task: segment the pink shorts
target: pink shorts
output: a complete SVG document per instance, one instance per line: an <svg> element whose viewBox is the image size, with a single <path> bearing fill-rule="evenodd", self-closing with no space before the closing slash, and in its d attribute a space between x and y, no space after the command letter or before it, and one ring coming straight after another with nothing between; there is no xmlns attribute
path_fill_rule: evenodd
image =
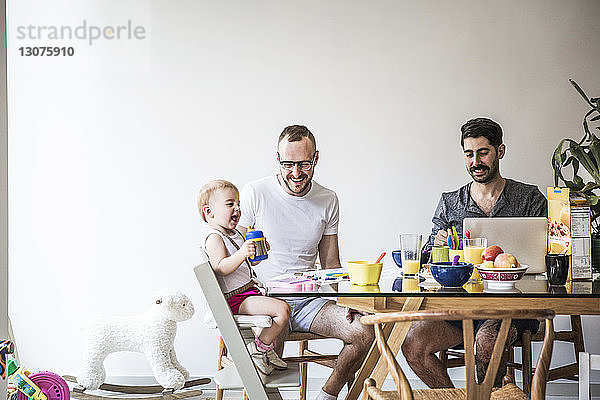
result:
<svg viewBox="0 0 600 400"><path fill-rule="evenodd" d="M234 295L226 300L231 309L233 314L236 315L239 313L239 309L242 302L247 298L251 296L262 295L260 291L255 287L254 287L240 294Z"/></svg>

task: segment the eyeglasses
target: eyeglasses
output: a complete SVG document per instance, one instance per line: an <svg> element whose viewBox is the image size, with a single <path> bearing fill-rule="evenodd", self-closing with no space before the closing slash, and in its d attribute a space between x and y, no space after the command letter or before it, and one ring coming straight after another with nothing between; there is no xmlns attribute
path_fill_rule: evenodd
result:
<svg viewBox="0 0 600 400"><path fill-rule="evenodd" d="M315 161L316 151L313 156L311 161L282 161L281 162L279 153L277 153L278 157L278 160L282 168L286 170L293 170L294 166L296 166L301 170L306 171L310 170L313 166Z"/></svg>

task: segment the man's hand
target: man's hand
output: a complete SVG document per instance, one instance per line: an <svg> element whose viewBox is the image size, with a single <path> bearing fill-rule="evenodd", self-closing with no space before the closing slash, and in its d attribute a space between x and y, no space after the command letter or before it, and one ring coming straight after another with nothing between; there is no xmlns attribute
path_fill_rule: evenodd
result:
<svg viewBox="0 0 600 400"><path fill-rule="evenodd" d="M360 316L363 315L368 315L367 313L360 311L355 310L353 309L347 308L346 314L346 318L350 324L351 323L352 323L356 315Z"/></svg>
<svg viewBox="0 0 600 400"><path fill-rule="evenodd" d="M448 233L447 231L443 230L439 230L436 235L434 239L434 246L442 246L447 245Z"/></svg>

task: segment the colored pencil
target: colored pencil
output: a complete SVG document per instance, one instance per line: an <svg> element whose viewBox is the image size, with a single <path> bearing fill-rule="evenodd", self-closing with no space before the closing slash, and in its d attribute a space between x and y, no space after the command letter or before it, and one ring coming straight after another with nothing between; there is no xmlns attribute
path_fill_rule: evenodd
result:
<svg viewBox="0 0 600 400"><path fill-rule="evenodd" d="M456 228L453 226L452 225L453 237L455 241L455 249L458 249L459 247L459 240Z"/></svg>

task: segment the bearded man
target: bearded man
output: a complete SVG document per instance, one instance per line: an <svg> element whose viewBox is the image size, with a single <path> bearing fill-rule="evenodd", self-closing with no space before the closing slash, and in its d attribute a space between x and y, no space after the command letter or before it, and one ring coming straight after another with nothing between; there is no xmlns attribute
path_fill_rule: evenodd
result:
<svg viewBox="0 0 600 400"><path fill-rule="evenodd" d="M304 125L290 125L282 131L278 139L276 158L279 168L277 173L247 184L242 190L240 198L242 214L238 227L244 234L247 227L255 227L263 231L271 246L268 259L262 261L256 272L260 280L264 282L278 275L314 269L317 256L323 269L340 267L338 239L339 208L337 194L313 180L314 172L319 160L319 153L314 135ZM337 338L343 340L343 346L332 373L318 394L315 400L335 400L344 385L352 383L355 374L375 339L372 327L361 324L356 312L337 305L331 300L319 297L307 297L293 298L287 297L283 299L290 305L290 330L315 333L325 337ZM275 351L281 352L285 337L280 337Z"/></svg>
<svg viewBox="0 0 600 400"><path fill-rule="evenodd" d="M442 246L446 244L448 236L447 229L454 226L462 238L463 219L469 217L532 217L547 216L547 200L536 186L501 177L499 166L500 161L505 155L507 147L503 143L503 132L499 124L487 118L476 118L468 121L462 126L460 142L464 155L466 169L473 180L455 191L442 194L433 218L433 227L429 245ZM409 365L424 383L433 388L446 388L454 387L446 369L435 353L462 345L463 340L462 327L460 321L435 322L431 321L423 322L419 321L412 324L402 348L403 353ZM499 327L499 321L483 320L475 321L476 365L478 380L482 382L490 359ZM539 325L537 320L513 320L507 344L511 344L526 330L536 333ZM505 370L505 362L499 368L496 383L500 382Z"/></svg>

